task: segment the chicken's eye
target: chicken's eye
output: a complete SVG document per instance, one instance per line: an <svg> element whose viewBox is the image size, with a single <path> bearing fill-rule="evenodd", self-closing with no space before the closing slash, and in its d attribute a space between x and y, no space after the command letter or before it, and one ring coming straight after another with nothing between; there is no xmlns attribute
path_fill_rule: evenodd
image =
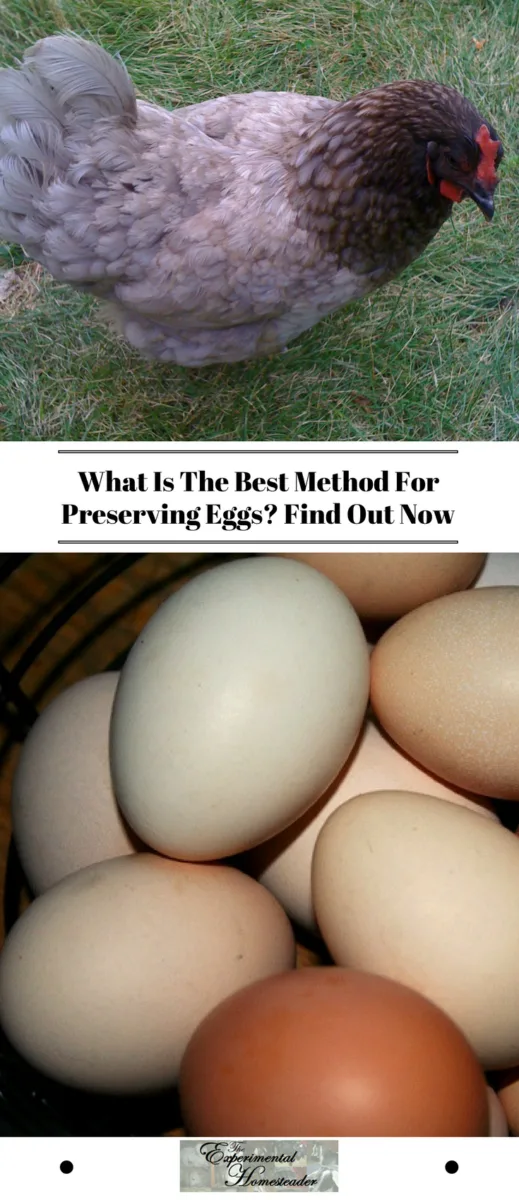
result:
<svg viewBox="0 0 519 1200"><path fill-rule="evenodd" d="M452 167L456 168L458 165L457 161L454 155L447 151L445 155L446 162Z"/></svg>

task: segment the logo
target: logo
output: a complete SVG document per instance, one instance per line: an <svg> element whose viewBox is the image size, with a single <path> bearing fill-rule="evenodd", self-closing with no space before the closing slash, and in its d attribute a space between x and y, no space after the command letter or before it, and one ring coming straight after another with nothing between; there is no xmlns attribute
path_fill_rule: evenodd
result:
<svg viewBox="0 0 519 1200"><path fill-rule="evenodd" d="M338 1141L334 1140L239 1140L182 1140L180 1142L180 1188L182 1192L196 1191L227 1192L237 1189L254 1192L280 1191L298 1194L306 1194L324 1191L338 1191Z"/></svg>

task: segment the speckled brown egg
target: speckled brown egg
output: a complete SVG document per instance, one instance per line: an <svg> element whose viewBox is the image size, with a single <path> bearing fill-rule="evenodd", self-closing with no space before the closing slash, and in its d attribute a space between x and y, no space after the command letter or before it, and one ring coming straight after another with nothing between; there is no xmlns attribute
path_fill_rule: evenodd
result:
<svg viewBox="0 0 519 1200"><path fill-rule="evenodd" d="M387 732L402 749L425 768L458 787L498 799L519 799L519 586L474 589L440 598L406 615L383 635L371 656L371 700L375 712Z"/></svg>
<svg viewBox="0 0 519 1200"><path fill-rule="evenodd" d="M307 563L327 576L344 592L359 615L367 620L392 620L435 598L467 588L472 584L482 567L486 557L484 553L368 553L364 552L326 553L310 553L293 553L289 556Z"/></svg>

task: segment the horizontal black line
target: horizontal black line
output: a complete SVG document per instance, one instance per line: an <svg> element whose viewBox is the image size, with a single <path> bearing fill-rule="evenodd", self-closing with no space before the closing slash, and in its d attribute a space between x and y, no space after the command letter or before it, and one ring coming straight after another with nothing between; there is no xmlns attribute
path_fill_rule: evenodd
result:
<svg viewBox="0 0 519 1200"><path fill-rule="evenodd" d="M59 449L58 454L84 455L91 454L109 455L172 454L215 454L219 455L228 454L339 454L361 454L444 455L456 455L460 452L456 449L425 450L419 449L350 449L346 450L330 449L275 449L268 447L264 449L235 448L223 449L199 449L195 447L191 449L188 443L188 448L152 450L140 449L91 449Z"/></svg>
<svg viewBox="0 0 519 1200"><path fill-rule="evenodd" d="M324 539L310 540L284 539L260 540L248 540L244 547L251 545L265 545L269 546L288 545L387 545L459 545L459 540L400 540L376 539L328 540ZM60 539L57 544L66 544L83 545L88 544L117 545L140 544L155 545L160 544L181 545L192 548L192 543L186 543L186 539L123 539ZM207 539L201 538L200 545L232 546L238 549L239 543L217 539Z"/></svg>

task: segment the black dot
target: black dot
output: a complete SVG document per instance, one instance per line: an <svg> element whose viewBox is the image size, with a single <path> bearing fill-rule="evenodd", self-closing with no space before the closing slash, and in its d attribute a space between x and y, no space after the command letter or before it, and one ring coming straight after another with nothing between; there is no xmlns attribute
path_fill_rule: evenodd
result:
<svg viewBox="0 0 519 1200"><path fill-rule="evenodd" d="M72 1162L66 1160L60 1163L60 1168L61 1172L65 1174L70 1174L73 1170L73 1166Z"/></svg>
<svg viewBox="0 0 519 1200"><path fill-rule="evenodd" d="M454 1174L458 1171L459 1167L457 1162L453 1160L449 1160L445 1165L445 1169L448 1174Z"/></svg>

